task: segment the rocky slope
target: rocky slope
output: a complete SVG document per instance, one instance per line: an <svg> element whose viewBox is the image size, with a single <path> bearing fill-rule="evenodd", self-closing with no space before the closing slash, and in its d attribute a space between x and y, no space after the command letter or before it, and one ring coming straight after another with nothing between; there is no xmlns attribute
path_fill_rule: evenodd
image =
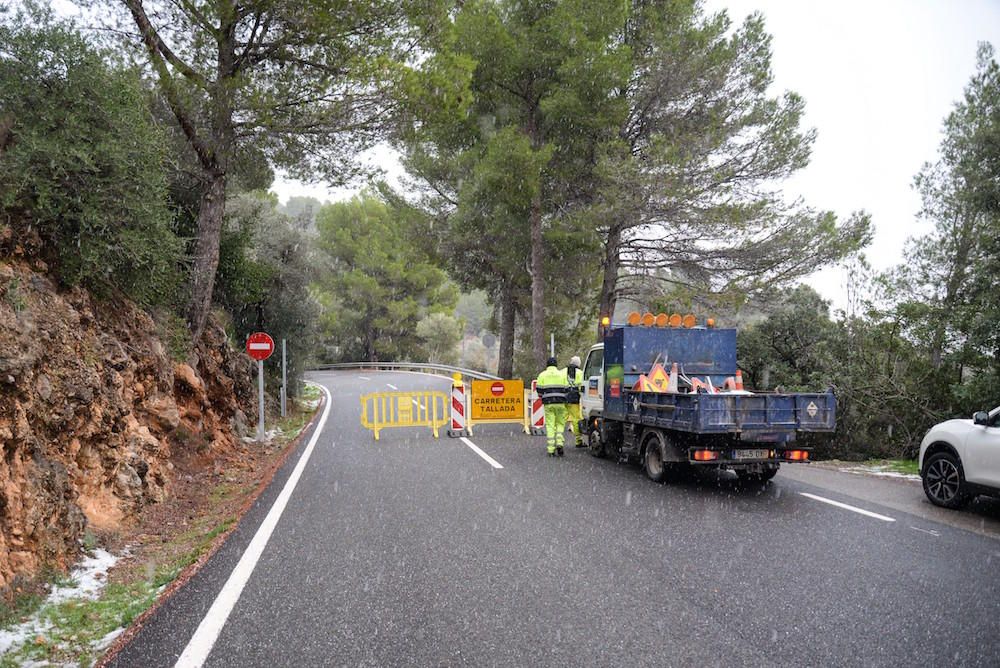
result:
<svg viewBox="0 0 1000 668"><path fill-rule="evenodd" d="M245 410L252 410L254 398L250 360L230 347L223 329L210 323L203 343L182 362L172 358L158 334L158 326L147 313L124 300L100 302L81 289L60 290L53 281L22 263L0 262L0 519L0 594L8 598L21 579L31 579L47 566L60 568L78 555L84 531L114 532L170 493L174 458L198 456L208 465L234 447L237 438L248 430Z"/></svg>

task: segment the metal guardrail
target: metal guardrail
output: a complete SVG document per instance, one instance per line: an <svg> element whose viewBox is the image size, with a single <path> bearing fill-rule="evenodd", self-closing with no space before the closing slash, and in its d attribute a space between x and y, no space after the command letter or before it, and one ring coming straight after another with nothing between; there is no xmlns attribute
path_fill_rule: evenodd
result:
<svg viewBox="0 0 1000 668"><path fill-rule="evenodd" d="M431 363L405 362L346 362L316 366L311 369L316 371L348 369L387 371L415 371L440 375L452 376L456 372L461 373L464 377L482 380L502 380L499 376L489 374L473 370L447 365Z"/></svg>

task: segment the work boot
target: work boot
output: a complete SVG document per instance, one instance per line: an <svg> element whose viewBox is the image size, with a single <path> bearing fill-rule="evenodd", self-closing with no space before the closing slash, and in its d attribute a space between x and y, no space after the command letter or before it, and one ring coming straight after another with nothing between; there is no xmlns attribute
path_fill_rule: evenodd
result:
<svg viewBox="0 0 1000 668"><path fill-rule="evenodd" d="M556 454L560 457L564 456L564 451L563 447L557 447Z"/></svg>
<svg viewBox="0 0 1000 668"><path fill-rule="evenodd" d="M547 454L548 457L556 457L556 455L555 451L548 451Z"/></svg>
<svg viewBox="0 0 1000 668"><path fill-rule="evenodd" d="M581 448L585 447L585 445L582 441L578 441L575 445L576 448Z"/></svg>

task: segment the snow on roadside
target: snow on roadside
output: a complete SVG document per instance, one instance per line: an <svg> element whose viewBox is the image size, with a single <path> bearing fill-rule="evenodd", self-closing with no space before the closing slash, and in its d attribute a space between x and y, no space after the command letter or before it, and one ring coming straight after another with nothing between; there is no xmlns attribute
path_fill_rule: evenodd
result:
<svg viewBox="0 0 1000 668"><path fill-rule="evenodd" d="M910 474L894 471L885 466L873 466L869 467L861 466L855 466L851 467L838 467L838 471L849 473L867 475L871 475L917 481L921 480L920 476L915 474Z"/></svg>
<svg viewBox="0 0 1000 668"><path fill-rule="evenodd" d="M40 618L40 613L49 607L74 599L96 599L105 586L108 570L118 561L119 557L99 548L78 563L70 573L70 584L54 587L36 614L26 621L7 629L0 629L0 655L46 634L52 627L51 623Z"/></svg>

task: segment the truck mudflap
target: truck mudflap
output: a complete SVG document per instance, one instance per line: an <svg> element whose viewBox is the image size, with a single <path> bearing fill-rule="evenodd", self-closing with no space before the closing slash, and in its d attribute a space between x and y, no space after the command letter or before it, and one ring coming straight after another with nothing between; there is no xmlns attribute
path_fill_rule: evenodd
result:
<svg viewBox="0 0 1000 668"><path fill-rule="evenodd" d="M721 433L744 433L744 439L780 443L794 439L794 431L815 432L829 432L835 429L836 399L833 393L751 394L688 394L645 392L626 392L626 420L635 423L702 434Z"/></svg>

